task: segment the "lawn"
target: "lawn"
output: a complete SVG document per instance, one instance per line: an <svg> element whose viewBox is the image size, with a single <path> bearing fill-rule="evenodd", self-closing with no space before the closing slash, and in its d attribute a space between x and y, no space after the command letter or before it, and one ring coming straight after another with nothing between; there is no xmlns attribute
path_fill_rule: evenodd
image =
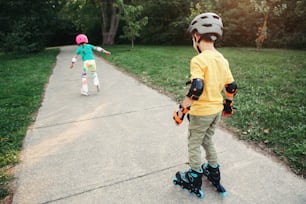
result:
<svg viewBox="0 0 306 204"><path fill-rule="evenodd" d="M223 119L224 123L229 126L234 127L235 133L240 139L246 140L256 144L260 147L273 153L281 160L288 164L295 173L305 177L306 173L306 100L305 101L306 94L305 90L306 86L306 51L271 49L265 49L259 52L252 48L222 48L218 50L229 60L231 69L238 86L238 93L235 98L235 106L236 108L234 116L228 119ZM132 49L128 46L113 46L111 47L105 47L113 53L107 59L122 69L133 74L145 83L173 97L173 99L178 101L182 100L188 88L184 86L189 77L189 63L191 58L196 54L191 46L137 46Z"/></svg>
<svg viewBox="0 0 306 204"><path fill-rule="evenodd" d="M27 128L35 119L35 115L41 104L43 96L44 88L52 72L58 50L48 50L44 52L30 55L8 55L0 54L0 76L1 74L0 82L1 86L0 93L0 200L10 193L7 187L8 182L12 179L12 175L9 174L10 170L19 160L19 153L21 149L23 140L26 134Z"/></svg>

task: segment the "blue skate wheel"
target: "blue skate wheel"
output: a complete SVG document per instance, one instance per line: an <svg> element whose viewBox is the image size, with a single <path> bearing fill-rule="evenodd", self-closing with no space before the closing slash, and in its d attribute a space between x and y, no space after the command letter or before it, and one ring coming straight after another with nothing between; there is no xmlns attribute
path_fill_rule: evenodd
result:
<svg viewBox="0 0 306 204"><path fill-rule="evenodd" d="M219 192L222 197L226 197L228 194L228 192L224 191L226 192Z"/></svg>
<svg viewBox="0 0 306 204"><path fill-rule="evenodd" d="M204 192L203 191L199 191L196 195L197 197L202 199L203 197L204 199Z"/></svg>
<svg viewBox="0 0 306 204"><path fill-rule="evenodd" d="M175 179L174 177L173 182L175 185L178 185L178 181L176 177Z"/></svg>

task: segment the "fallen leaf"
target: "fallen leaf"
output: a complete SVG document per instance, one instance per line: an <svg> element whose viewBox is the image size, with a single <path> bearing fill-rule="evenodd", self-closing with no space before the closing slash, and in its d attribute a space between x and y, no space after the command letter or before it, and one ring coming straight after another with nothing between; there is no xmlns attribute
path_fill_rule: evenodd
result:
<svg viewBox="0 0 306 204"><path fill-rule="evenodd" d="M267 134L271 133L270 132L270 128L266 128L265 130L264 128L264 133Z"/></svg>

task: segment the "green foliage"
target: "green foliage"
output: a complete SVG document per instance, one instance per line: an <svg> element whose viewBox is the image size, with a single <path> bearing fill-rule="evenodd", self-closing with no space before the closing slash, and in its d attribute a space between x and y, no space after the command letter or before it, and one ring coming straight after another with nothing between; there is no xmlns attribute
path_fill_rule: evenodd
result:
<svg viewBox="0 0 306 204"><path fill-rule="evenodd" d="M224 33L222 39L222 44L226 46L255 46L256 33L258 25L262 24L262 20L259 15L253 12L253 8L248 1L240 1L242 2L236 1L234 2L226 0L219 4L221 15L223 21L224 27Z"/></svg>
<svg viewBox="0 0 306 204"><path fill-rule="evenodd" d="M277 154L279 158L287 162L295 173L299 174L306 175L306 140L305 136L306 128L306 105L305 101L306 73L305 51L280 50L266 49L256 53L255 49L237 48L222 48L220 50L229 61L233 75L238 85L238 93L235 98L234 105L237 108L233 117L223 120L228 124L238 129L237 133L240 138L246 140L251 140L268 148ZM138 46L131 50L127 50L126 45L106 48L117 54L109 56L109 60L128 71L135 74L139 79L161 91L171 94L177 100L182 100L187 90L184 84L189 78L189 64L191 57L195 55L195 52L191 46L187 47L170 46L156 47L153 46L147 47Z"/></svg>
<svg viewBox="0 0 306 204"><path fill-rule="evenodd" d="M144 10L143 15L148 17L148 23L141 33L141 42L151 44L172 44L176 43L181 44L186 42L185 32L187 28L186 17L189 16L190 2L183 0L149 0L144 5Z"/></svg>
<svg viewBox="0 0 306 204"><path fill-rule="evenodd" d="M63 7L59 12L60 16L65 16L65 20L66 20L71 23L70 24L74 26L75 29L73 38L71 38L71 40L70 44L74 44L74 37L75 37L77 33L84 33L88 36L90 43L101 43L102 34L101 33L101 11L99 3L100 2L92 1L76 0L74 1L66 1Z"/></svg>
<svg viewBox="0 0 306 204"><path fill-rule="evenodd" d="M224 24L224 33L221 45L226 46L256 46L255 41L258 27L263 24L265 17L268 17L268 37L262 46L267 47L279 47L305 49L306 45L306 1L302 0L197 0L190 1L180 0L149 0L144 3L140 0L109 0L105 1L93 0L71 0L67 1L57 0L30 1L26 0L8 0L0 2L0 47L8 51L34 52L40 50L47 45L56 45L71 44L76 34L82 32L88 35L91 43L98 43L113 44L115 39L121 43L123 36L132 41L136 36L138 42L144 44L168 44L177 45L190 43L190 37L185 33L192 18L203 12L214 12L221 16ZM123 5L132 5L136 8L144 7L142 12L131 11L119 22L120 15L124 15L121 9ZM125 19L130 17L134 16L130 21ZM142 20L143 16L148 18Z"/></svg>
<svg viewBox="0 0 306 204"><path fill-rule="evenodd" d="M127 5L123 5L123 16L122 18L125 23L124 27L123 25L123 29L124 35L121 37L129 39L131 42L133 48L134 46L134 41L136 37L139 37L141 29L148 23L148 18L146 17L144 17L140 19L139 18L143 10L143 6L139 5L140 6Z"/></svg>
<svg viewBox="0 0 306 204"><path fill-rule="evenodd" d="M264 42L264 47L279 47L302 48L306 47L305 37L306 27L306 21L304 20L306 16L306 1L298 0L287 1L285 0L268 0L264 1L246 0L200 0L194 1L159 0L155 1L149 1L144 4L144 15L148 17L148 23L141 33L140 38L141 42L147 44L185 44L189 43L189 37L185 32L192 18L202 12L215 12L221 16L224 24L224 35L221 44L225 46L256 46L255 42L256 36L257 28L263 24L264 18L264 12L268 10L270 13L268 21L268 39ZM142 2L138 1L139 5Z"/></svg>
<svg viewBox="0 0 306 204"><path fill-rule="evenodd" d="M64 35L59 30L63 30L61 26L65 27L65 32L69 32L71 27L62 25L70 25L65 19L59 17L58 13L62 6L62 0L46 0L42 1L38 0L34 0L30 1L26 0L20 0L16 1L12 0L0 1L0 47L6 52L24 52L28 53L41 51L53 36L57 35L57 38Z"/></svg>
<svg viewBox="0 0 306 204"><path fill-rule="evenodd" d="M273 13L273 14L278 16L286 10L287 6L287 4L282 0L250 0L250 3L254 6L255 10L256 11L260 13L265 15Z"/></svg>
<svg viewBox="0 0 306 204"><path fill-rule="evenodd" d="M306 1L295 0L293 1L286 1L287 8L286 11L281 14L281 16L272 16L270 21L268 25L270 31L269 34L270 36L268 41L266 42L268 46L272 47L285 47L292 48L305 49L306 45L306 39L305 35L306 31L306 23L305 19L306 15Z"/></svg>
<svg viewBox="0 0 306 204"><path fill-rule="evenodd" d="M8 188L8 184L12 179L13 178L12 175L8 174L6 169L4 169L0 168L0 202L1 200L1 199L6 197L10 192Z"/></svg>
<svg viewBox="0 0 306 204"><path fill-rule="evenodd" d="M6 35L2 34L3 42L2 47L3 45L3 51L8 52L22 53L26 53L37 52L43 50L44 46L44 43L41 37L40 32L37 26L35 25L30 26L29 22L19 21L18 21L13 24L13 30L9 33Z"/></svg>
<svg viewBox="0 0 306 204"><path fill-rule="evenodd" d="M12 166L18 162L18 154L22 146L22 143L28 127L33 121L33 114L39 109L42 99L42 94L46 83L52 71L52 67L54 64L56 55L58 54L58 50L48 50L43 52L30 55L0 54L0 72L1 76L0 81L1 86L0 93L0 199L8 194L7 183L10 179L12 175L8 175L6 169L8 166Z"/></svg>

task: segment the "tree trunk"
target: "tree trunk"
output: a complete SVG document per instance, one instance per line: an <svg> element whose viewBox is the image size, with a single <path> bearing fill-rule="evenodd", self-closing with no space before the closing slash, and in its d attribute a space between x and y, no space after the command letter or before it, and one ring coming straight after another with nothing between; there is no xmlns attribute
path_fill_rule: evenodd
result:
<svg viewBox="0 0 306 204"><path fill-rule="evenodd" d="M102 37L103 39L103 45L112 45L114 44L114 40L117 33L121 13L121 9L117 6L116 5L116 0L101 0L101 11L102 15L101 22ZM111 8L111 12L107 12L109 8L110 10Z"/></svg>

